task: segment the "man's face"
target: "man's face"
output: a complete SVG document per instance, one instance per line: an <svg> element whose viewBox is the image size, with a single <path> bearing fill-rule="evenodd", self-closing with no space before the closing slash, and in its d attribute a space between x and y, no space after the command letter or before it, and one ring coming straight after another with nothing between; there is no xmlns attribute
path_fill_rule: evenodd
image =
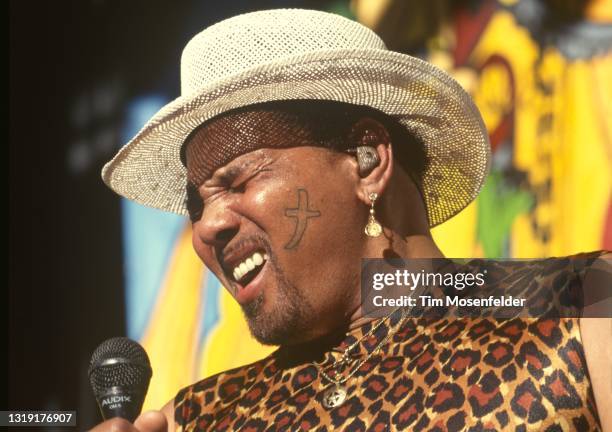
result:
<svg viewBox="0 0 612 432"><path fill-rule="evenodd" d="M208 268L212 270L241 305L253 334L261 342L273 344L290 344L308 340L326 333L341 324L359 305L359 269L364 243L362 232L368 211L356 195L358 178L354 164L349 161L350 156L313 146L281 148L297 138L290 128L278 127L265 120L266 114L252 112L252 122L234 122L231 117L214 120L208 129L201 131L188 143L187 154L188 177L197 187L197 195L203 202L203 208L193 224L193 244L196 252ZM233 159L206 178L198 178L201 139L207 142L206 158L215 156L210 154L246 138L257 143L267 143L271 147L254 150ZM300 136L300 144L304 144L304 136Z"/></svg>

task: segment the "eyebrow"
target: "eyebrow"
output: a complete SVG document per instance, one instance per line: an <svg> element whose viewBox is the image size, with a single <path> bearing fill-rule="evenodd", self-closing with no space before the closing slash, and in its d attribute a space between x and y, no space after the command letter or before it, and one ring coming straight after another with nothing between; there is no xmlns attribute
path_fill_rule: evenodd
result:
<svg viewBox="0 0 612 432"><path fill-rule="evenodd" d="M254 157L237 163L235 162L228 166L214 170L212 176L199 182L198 190L201 186L208 187L217 187L231 184L234 181L240 176L253 167L255 167L254 174L263 170L263 167L268 166L273 160L268 156L264 154L260 154L260 150L256 150L257 155ZM190 181L194 184L193 180Z"/></svg>
<svg viewBox="0 0 612 432"><path fill-rule="evenodd" d="M244 170L244 165L242 166L238 165L234 165L226 168L217 177L219 181L226 184L230 183L236 179Z"/></svg>
<svg viewBox="0 0 612 432"><path fill-rule="evenodd" d="M246 171L252 167L257 166L260 162L264 163L267 162L267 158L258 157L254 157L239 164L229 166L216 176L219 181L225 184L228 184L232 182ZM210 180L215 177L213 174Z"/></svg>

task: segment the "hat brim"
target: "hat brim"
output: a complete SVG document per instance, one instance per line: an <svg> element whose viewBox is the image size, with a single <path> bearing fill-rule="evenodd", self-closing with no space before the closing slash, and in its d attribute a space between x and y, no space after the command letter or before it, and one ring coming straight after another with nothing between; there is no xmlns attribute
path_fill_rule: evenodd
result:
<svg viewBox="0 0 612 432"><path fill-rule="evenodd" d="M308 99L329 100L373 107L395 118L424 143L428 165L423 177L423 190L430 226L438 225L463 209L478 195L490 166L490 147L487 132L481 117L471 98L453 78L431 64L407 55L385 50L332 50L291 57L285 60L250 68L203 87L192 95L179 97L158 111L131 141L126 144L102 170L103 181L118 194L147 206L186 215L186 170L180 159L181 146L190 133L202 123L226 111L266 101Z"/></svg>

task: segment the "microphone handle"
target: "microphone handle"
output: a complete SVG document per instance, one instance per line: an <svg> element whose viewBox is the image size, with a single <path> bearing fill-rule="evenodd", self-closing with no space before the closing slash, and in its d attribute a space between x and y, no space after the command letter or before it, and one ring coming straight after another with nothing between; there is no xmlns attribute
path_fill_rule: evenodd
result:
<svg viewBox="0 0 612 432"><path fill-rule="evenodd" d="M144 400L144 394L128 387L111 387L107 392L97 397L98 405L103 418L106 420L117 417L123 418L133 423L140 413Z"/></svg>

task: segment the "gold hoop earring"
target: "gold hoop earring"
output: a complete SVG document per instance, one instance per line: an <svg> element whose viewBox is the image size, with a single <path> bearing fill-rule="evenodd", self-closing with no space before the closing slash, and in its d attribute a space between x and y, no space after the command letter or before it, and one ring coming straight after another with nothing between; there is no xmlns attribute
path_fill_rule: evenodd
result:
<svg viewBox="0 0 612 432"><path fill-rule="evenodd" d="M378 193L370 193L369 198L371 202L371 208L370 206L368 221L365 227L364 231L367 236L372 237L379 237L382 232L382 227L375 217L375 202L378 197Z"/></svg>

